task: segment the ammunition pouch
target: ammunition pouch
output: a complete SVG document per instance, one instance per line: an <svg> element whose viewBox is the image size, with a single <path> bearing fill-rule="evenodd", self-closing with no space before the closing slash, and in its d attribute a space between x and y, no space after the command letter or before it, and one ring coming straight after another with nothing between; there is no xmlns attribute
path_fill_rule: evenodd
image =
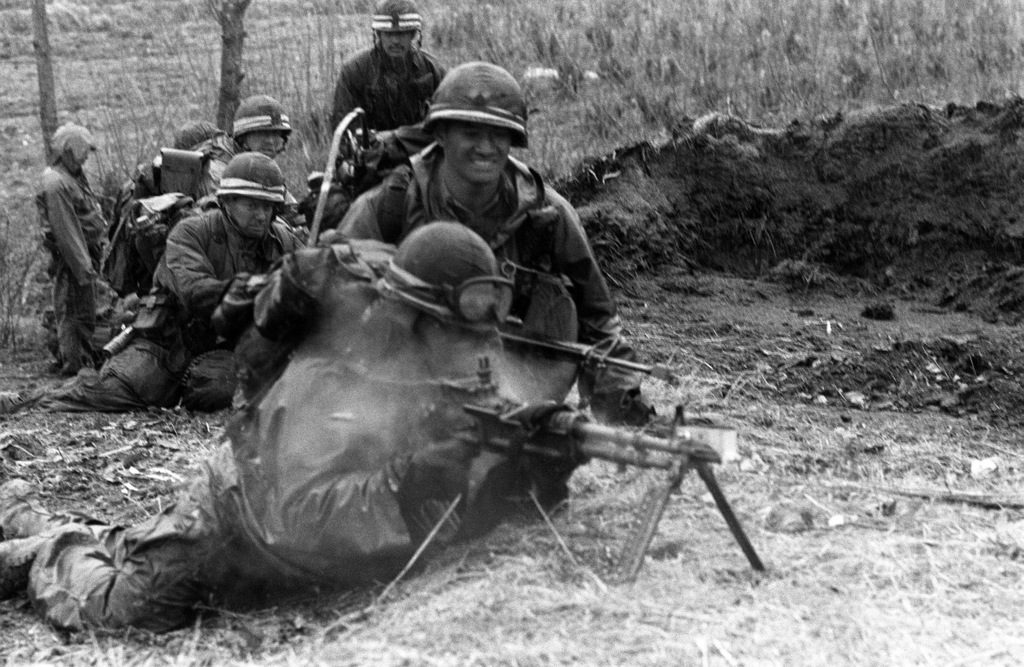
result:
<svg viewBox="0 0 1024 667"><path fill-rule="evenodd" d="M158 340L167 333L168 329L174 326L178 308L172 296L164 294L151 294L139 299L139 309L133 322L132 326L139 335Z"/></svg>
<svg viewBox="0 0 1024 667"><path fill-rule="evenodd" d="M514 295L511 313L522 321L523 330L527 335L554 340L576 341L579 333L576 306L569 292L571 283L567 277L514 265Z"/></svg>

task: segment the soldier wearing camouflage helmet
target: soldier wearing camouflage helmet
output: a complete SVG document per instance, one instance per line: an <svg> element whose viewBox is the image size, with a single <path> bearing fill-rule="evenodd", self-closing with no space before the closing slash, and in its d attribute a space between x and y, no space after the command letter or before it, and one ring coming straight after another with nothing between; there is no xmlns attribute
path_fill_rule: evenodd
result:
<svg viewBox="0 0 1024 667"><path fill-rule="evenodd" d="M505 456L481 450L482 432L463 406L495 407L512 403L502 394L499 373L480 373L480 359L501 352L496 327L507 311L511 282L499 275L495 258L487 244L462 224L438 222L413 231L399 248L369 241L305 249L286 256L248 309L256 331L272 339L295 338L284 369L228 429L229 441L218 447L176 503L142 523L131 527L69 524L48 513L39 502L38 488L22 479L8 480L0 489L0 600L26 588L35 610L54 626L67 630L135 626L159 632L189 625L211 600L266 601L268 592L294 596L295 592L392 580L422 545L440 546L490 530L522 500L564 480L578 463L571 461L554 469L524 456Z"/></svg>
<svg viewBox="0 0 1024 667"><path fill-rule="evenodd" d="M280 102L268 95L258 94L246 98L240 104L234 116L232 135L238 152L258 152L276 160L286 149L292 129L289 118ZM286 189L285 202L279 213L288 224L295 227L305 224L298 210L298 200Z"/></svg>
<svg viewBox="0 0 1024 667"><path fill-rule="evenodd" d="M374 46L356 54L345 61L335 88L333 110L331 118L333 128L352 110L359 107L366 111L367 126L379 132L421 122L425 115L427 103L444 76L445 70L434 57L421 48L423 19L413 0L382 0L375 8L371 21L374 38Z"/></svg>
<svg viewBox="0 0 1024 667"><path fill-rule="evenodd" d="M395 244L432 219L455 219L474 230L490 244L507 274L516 278L516 296L511 315L522 320L525 334L596 345L612 356L631 358L634 353L623 340L616 305L598 265L576 212L563 197L545 184L536 172L509 155L511 147L527 147L527 108L521 87L508 71L487 62L470 62L452 69L435 92L423 128L435 138L436 143L411 158L411 167L396 170L379 186L354 201L339 227L342 237L378 239ZM638 376L611 371L599 374L580 373L580 395L591 403L596 415L611 421L643 424L653 412L641 399ZM562 401L576 374L573 366L561 377L539 380L550 398Z"/></svg>
<svg viewBox="0 0 1024 667"><path fill-rule="evenodd" d="M245 98L240 104L234 116L232 135L240 152L260 152L274 160L285 150L292 130L289 118L280 102L270 96L260 94Z"/></svg>
<svg viewBox="0 0 1024 667"><path fill-rule="evenodd" d="M263 153L247 152L236 155L224 170L217 193L218 205L178 224L170 232L163 257L154 277L155 287L171 294L181 309L186 350L197 360L189 370L183 390L183 402L199 409L216 409L228 406L234 389L234 374L231 350L219 345L210 323L213 310L232 281L246 281L250 275L265 272L279 258L303 245L289 225L277 217L286 200L284 176L277 164Z"/></svg>

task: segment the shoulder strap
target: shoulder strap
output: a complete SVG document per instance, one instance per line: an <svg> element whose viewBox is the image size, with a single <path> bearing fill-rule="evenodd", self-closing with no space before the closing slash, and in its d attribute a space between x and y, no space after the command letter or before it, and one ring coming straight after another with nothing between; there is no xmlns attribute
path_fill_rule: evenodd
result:
<svg viewBox="0 0 1024 667"><path fill-rule="evenodd" d="M407 212L407 192L412 179L412 166L404 164L397 167L388 174L382 183L382 195L379 206L377 223L383 241L394 244L398 242L406 222Z"/></svg>

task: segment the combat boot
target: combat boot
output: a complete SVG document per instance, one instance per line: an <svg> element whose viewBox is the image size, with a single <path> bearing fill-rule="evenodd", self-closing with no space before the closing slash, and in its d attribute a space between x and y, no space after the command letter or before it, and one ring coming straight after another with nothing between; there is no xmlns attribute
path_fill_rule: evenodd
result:
<svg viewBox="0 0 1024 667"><path fill-rule="evenodd" d="M17 412L27 401L27 397L23 394L19 392L4 391L0 393L0 414L11 414Z"/></svg>
<svg viewBox="0 0 1024 667"><path fill-rule="evenodd" d="M50 538L42 536L31 537L0 542L0 600L6 600L28 587L30 569L38 553Z"/></svg>
<svg viewBox="0 0 1024 667"><path fill-rule="evenodd" d="M26 479L14 478L0 485L0 539L7 540L29 537L40 533L50 526L51 514L42 507L36 489Z"/></svg>

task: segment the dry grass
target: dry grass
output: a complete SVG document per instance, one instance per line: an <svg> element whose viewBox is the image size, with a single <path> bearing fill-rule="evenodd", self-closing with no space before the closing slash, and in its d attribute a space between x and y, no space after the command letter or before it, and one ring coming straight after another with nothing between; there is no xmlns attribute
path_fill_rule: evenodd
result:
<svg viewBox="0 0 1024 667"><path fill-rule="evenodd" d="M651 358L670 359L687 370L679 388L654 383L649 389L664 414L676 403L722 413L743 430L743 460L720 470L721 481L771 572L754 578L699 483L691 477L669 509L637 584L617 586L609 575L637 520L637 506L658 476L591 463L574 478L573 503L552 519L572 558L542 521L532 519L445 554L420 575L400 583L390 600L372 606L376 590L288 601L272 609L223 613L187 630L156 637L140 633L57 636L36 622L20 600L0 604L0 645L10 663L127 664L717 664L1019 664L1024 658L1020 615L1024 545L1024 513L912 500L843 485L850 480L869 488L905 486L1017 494L1023 470L1015 431L933 413L857 412L776 402L765 398L774 385L771 367L756 362L771 328L723 315L709 321L687 321L699 312L652 302L650 323L630 311L631 332ZM1010 0L935 3L862 0L756 2L582 2L482 4L465 0L423 3L430 20L426 46L450 64L469 58L496 59L518 74L532 64L557 68L563 77L555 86L531 87L531 160L549 177L563 174L581 159L640 139L666 136L683 117L718 110L769 123L905 99L963 103L1020 92L1024 11ZM95 181L112 184L169 138L174 126L189 118L212 116L218 37L197 2L92 2L52 4L62 119L77 119L97 130L104 149L92 172ZM249 90L275 94L292 110L298 129L289 151L288 178L297 192L307 170L322 162L321 127L315 123L343 54L368 42L364 3L259 1L250 10ZM0 2L0 65L7 84L3 115L0 203L12 222L4 239L5 260L23 258L35 242L32 184L41 167L27 10L20 3ZM75 454L64 473L68 502L83 501L75 483L130 468L100 455L132 441L136 416L69 419L53 424L26 416L2 424L4 474L52 475L62 452ZM182 435L180 452L156 447L142 471L157 466L185 475L217 435L219 426L170 421ZM130 519L169 499L169 486L126 477L142 495L109 485L105 516ZM1002 466L992 477L974 479L970 462L997 454ZM41 445L29 458L12 457L12 437ZM30 281L25 311L36 306L43 285ZM9 286L25 259L0 276ZM588 69L601 77L587 84Z"/></svg>

